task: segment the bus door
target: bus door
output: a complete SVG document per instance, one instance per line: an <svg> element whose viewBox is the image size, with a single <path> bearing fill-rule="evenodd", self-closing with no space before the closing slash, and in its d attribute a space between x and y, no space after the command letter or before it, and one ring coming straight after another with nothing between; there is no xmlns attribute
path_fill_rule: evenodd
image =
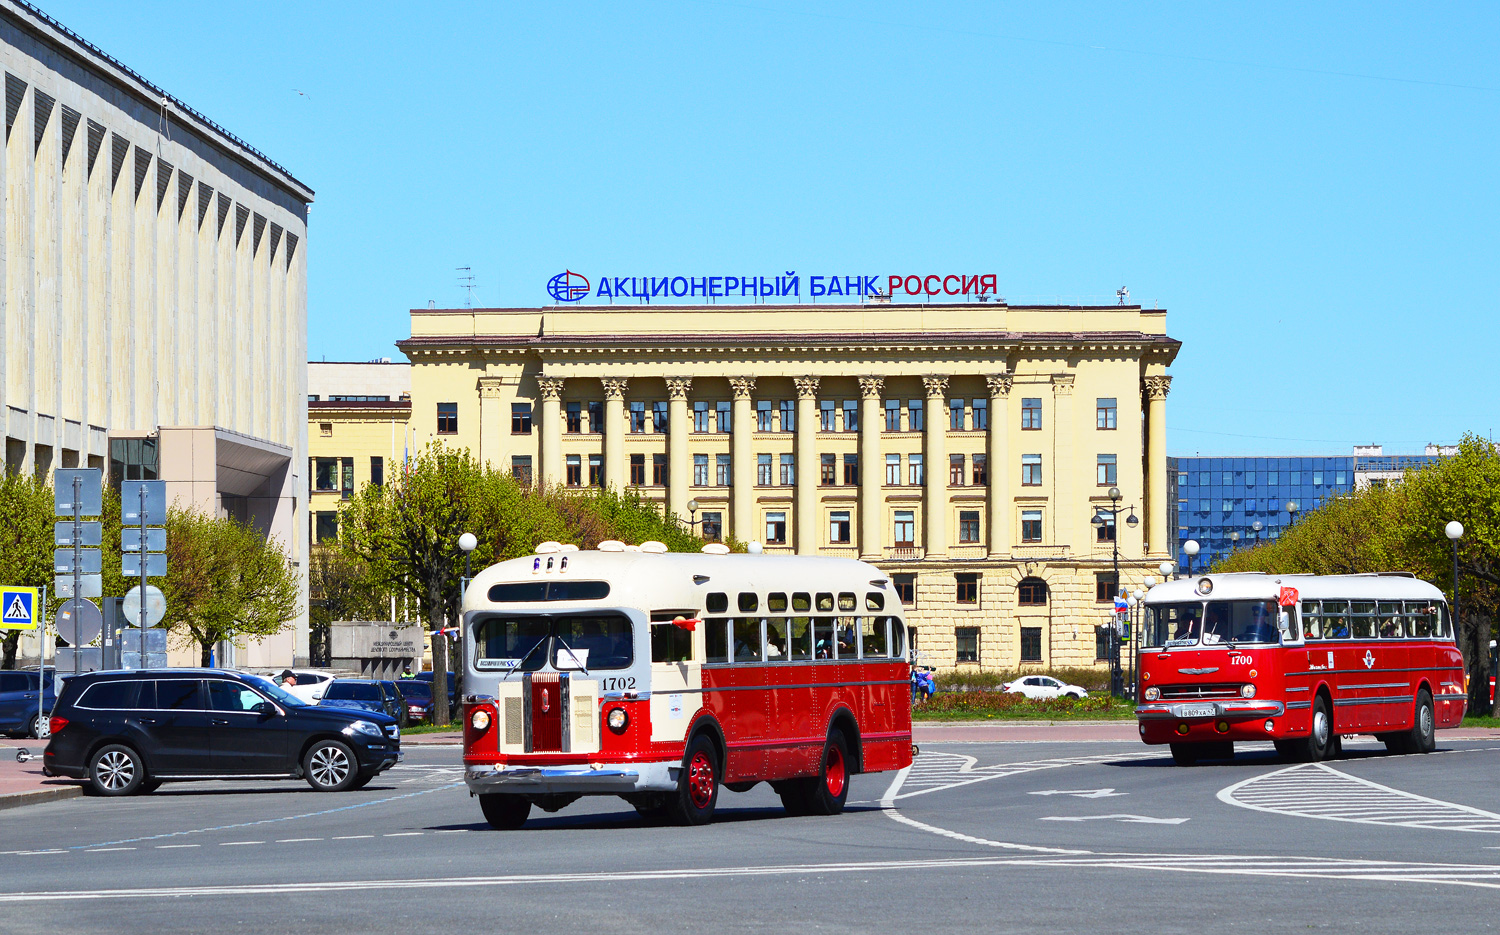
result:
<svg viewBox="0 0 1500 935"><path fill-rule="evenodd" d="M651 738L653 742L684 742L688 723L701 703L703 645L704 641L703 627L695 625L691 630L672 621L678 617L687 617L692 615L667 612L653 612L650 626L651 672L650 695Z"/></svg>
<svg viewBox="0 0 1500 935"><path fill-rule="evenodd" d="M729 753L725 771L725 782L747 781L760 778L765 768L765 747L769 718L769 694L767 690L763 622L761 616L736 616L730 620L730 649L731 659L727 722L723 724Z"/></svg>

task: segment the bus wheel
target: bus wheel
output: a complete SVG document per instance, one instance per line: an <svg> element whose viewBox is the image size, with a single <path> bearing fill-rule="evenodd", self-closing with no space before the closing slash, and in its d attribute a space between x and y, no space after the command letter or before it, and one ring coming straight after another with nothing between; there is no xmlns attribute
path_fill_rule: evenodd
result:
<svg viewBox="0 0 1500 935"><path fill-rule="evenodd" d="M520 795L495 793L479 795L481 809L487 822L496 830L515 830L520 828L528 818L531 807L530 801Z"/></svg>
<svg viewBox="0 0 1500 935"><path fill-rule="evenodd" d="M792 779L773 783L773 788L778 794L786 812L791 816L803 816L809 814L809 805L810 785L818 779Z"/></svg>
<svg viewBox="0 0 1500 935"><path fill-rule="evenodd" d="M1197 763L1199 756L1199 744L1173 743L1170 748L1174 764L1181 766L1191 766Z"/></svg>
<svg viewBox="0 0 1500 935"><path fill-rule="evenodd" d="M1433 702L1430 693L1425 689L1420 689L1417 696L1414 723L1411 729L1398 735L1401 740L1402 752L1426 754L1435 750L1435 720Z"/></svg>
<svg viewBox="0 0 1500 935"><path fill-rule="evenodd" d="M826 742L819 776L810 780L806 798L807 815L836 815L842 812L847 798L851 776L851 767L847 744L843 734L836 731L830 734Z"/></svg>
<svg viewBox="0 0 1500 935"><path fill-rule="evenodd" d="M706 734L697 734L688 746L678 783L678 788L670 803L671 814L680 825L702 825L711 821L717 800L719 769L714 745Z"/></svg>
<svg viewBox="0 0 1500 935"><path fill-rule="evenodd" d="M1299 743L1296 758L1305 762L1313 762L1328 759L1334 756L1338 747L1337 738L1333 731L1333 724L1328 702L1324 695L1320 694L1314 700L1311 715L1311 728L1307 737Z"/></svg>

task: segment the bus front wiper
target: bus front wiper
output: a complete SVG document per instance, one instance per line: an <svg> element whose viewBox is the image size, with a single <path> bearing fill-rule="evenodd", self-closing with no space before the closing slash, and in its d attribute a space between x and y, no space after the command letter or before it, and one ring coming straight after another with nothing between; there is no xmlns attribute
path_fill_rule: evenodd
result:
<svg viewBox="0 0 1500 935"><path fill-rule="evenodd" d="M501 681L508 680L510 674L523 668L526 662L536 649L548 641L548 637L545 636L536 642L533 646L521 659L517 664L509 669L503 677Z"/></svg>
<svg viewBox="0 0 1500 935"><path fill-rule="evenodd" d="M561 636L556 636L555 638L561 644L563 648L578 666L586 677L590 674L586 665L576 654Z"/></svg>

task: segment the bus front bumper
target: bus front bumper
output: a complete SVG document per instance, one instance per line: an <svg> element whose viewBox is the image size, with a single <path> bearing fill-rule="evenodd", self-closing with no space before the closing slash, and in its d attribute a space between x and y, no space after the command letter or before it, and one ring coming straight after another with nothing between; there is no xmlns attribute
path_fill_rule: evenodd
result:
<svg viewBox="0 0 1500 935"><path fill-rule="evenodd" d="M1148 744L1186 743L1234 740L1280 740L1297 731L1283 718L1285 711L1284 703L1268 700L1236 699L1217 702L1173 703L1144 703L1136 709L1141 739Z"/></svg>
<svg viewBox="0 0 1500 935"><path fill-rule="evenodd" d="M1167 719L1185 721L1204 719L1230 719L1279 717L1286 712L1283 703L1277 701L1244 699L1230 701L1185 703L1179 702L1173 703L1159 702L1143 703L1137 707L1136 715L1139 720Z"/></svg>
<svg viewBox="0 0 1500 935"><path fill-rule="evenodd" d="M477 794L503 793L535 795L550 794L624 794L642 792L669 792L678 789L677 775L682 767L679 761L654 763L635 763L627 767L601 766L597 768L587 765L548 767L516 766L468 766L465 772L465 782L471 792Z"/></svg>

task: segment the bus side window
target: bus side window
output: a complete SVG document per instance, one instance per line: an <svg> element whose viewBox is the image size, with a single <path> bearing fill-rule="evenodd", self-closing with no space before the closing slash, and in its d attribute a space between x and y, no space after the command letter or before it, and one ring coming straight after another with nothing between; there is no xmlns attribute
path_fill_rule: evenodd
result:
<svg viewBox="0 0 1500 935"><path fill-rule="evenodd" d="M785 593L778 592L767 595L767 610L774 613L785 613L787 609L787 597Z"/></svg>
<svg viewBox="0 0 1500 935"><path fill-rule="evenodd" d="M879 592L867 592L866 597L866 609L878 611L883 609L884 605L884 595Z"/></svg>
<svg viewBox="0 0 1500 935"><path fill-rule="evenodd" d="M891 648L891 656L895 658L905 658L906 654L904 626L899 618L891 617L890 622Z"/></svg>
<svg viewBox="0 0 1500 935"><path fill-rule="evenodd" d="M815 643L814 641L815 655L816 659L834 659L835 636L834 631L834 617L816 617L814 623Z"/></svg>
<svg viewBox="0 0 1500 935"><path fill-rule="evenodd" d="M650 628L651 636L651 659L653 663L679 663L692 661L692 632L671 623L653 623Z"/></svg>
<svg viewBox="0 0 1500 935"><path fill-rule="evenodd" d="M1375 615L1376 607L1375 602L1352 602L1351 607L1351 636L1356 639L1371 639L1376 637L1378 630L1378 626Z"/></svg>
<svg viewBox="0 0 1500 935"><path fill-rule="evenodd" d="M759 606L759 599L757 594L753 592L740 592L738 595L738 607L741 612L753 612L757 610Z"/></svg>
<svg viewBox="0 0 1500 935"><path fill-rule="evenodd" d="M729 662L727 631L728 622L727 618L709 618L705 622L706 661L710 663L725 663Z"/></svg>
<svg viewBox="0 0 1500 935"><path fill-rule="evenodd" d="M792 596L792 611L797 612L806 613L812 609L810 593L804 592L795 592Z"/></svg>
<svg viewBox="0 0 1500 935"><path fill-rule="evenodd" d="M862 658L889 658L887 628L888 618L881 616L862 617L860 648Z"/></svg>
<svg viewBox="0 0 1500 935"><path fill-rule="evenodd" d="M733 619L733 642L734 662L758 662L762 660L761 651L762 644L761 617L741 617Z"/></svg>
<svg viewBox="0 0 1500 935"><path fill-rule="evenodd" d="M832 593L826 592L818 592L816 596L816 610L819 612L832 612L834 608L834 602Z"/></svg>
<svg viewBox="0 0 1500 935"><path fill-rule="evenodd" d="M840 592L838 596L838 607L840 611L854 611L857 607L857 599L855 594L851 592Z"/></svg>
<svg viewBox="0 0 1500 935"><path fill-rule="evenodd" d="M706 598L706 610L710 613L723 613L727 611L728 607L728 601L727 594L720 592L710 592Z"/></svg>
<svg viewBox="0 0 1500 935"><path fill-rule="evenodd" d="M1304 633L1307 640L1321 640L1323 635L1322 622L1319 612L1319 604L1315 601L1303 601L1301 610Z"/></svg>
<svg viewBox="0 0 1500 935"><path fill-rule="evenodd" d="M790 659L795 660L807 660L812 658L812 632L811 621L807 616L790 618L790 642L791 646Z"/></svg>
<svg viewBox="0 0 1500 935"><path fill-rule="evenodd" d="M1424 602L1413 602L1407 601L1405 607L1409 622L1408 632L1414 637L1423 639L1432 637L1434 628L1434 616L1430 614L1431 604Z"/></svg>
<svg viewBox="0 0 1500 935"><path fill-rule="evenodd" d="M774 662L786 661L787 657L787 622L785 617L767 617L765 621L765 635L766 643L764 657L767 661Z"/></svg>
<svg viewBox="0 0 1500 935"><path fill-rule="evenodd" d="M1322 601L1321 612L1323 627L1323 634L1325 639L1349 639L1348 601Z"/></svg>
<svg viewBox="0 0 1500 935"><path fill-rule="evenodd" d="M1401 639L1404 635L1404 630L1401 604L1397 602L1380 602L1378 606L1379 618L1379 634L1382 639Z"/></svg>
<svg viewBox="0 0 1500 935"><path fill-rule="evenodd" d="M1435 613L1432 618L1433 622L1433 636L1437 638L1448 639L1453 635L1449 625L1448 608L1446 604L1440 603L1435 605Z"/></svg>
<svg viewBox="0 0 1500 935"><path fill-rule="evenodd" d="M858 643L860 623L860 617L846 616L837 618L836 641L836 658L843 659L858 659Z"/></svg>

